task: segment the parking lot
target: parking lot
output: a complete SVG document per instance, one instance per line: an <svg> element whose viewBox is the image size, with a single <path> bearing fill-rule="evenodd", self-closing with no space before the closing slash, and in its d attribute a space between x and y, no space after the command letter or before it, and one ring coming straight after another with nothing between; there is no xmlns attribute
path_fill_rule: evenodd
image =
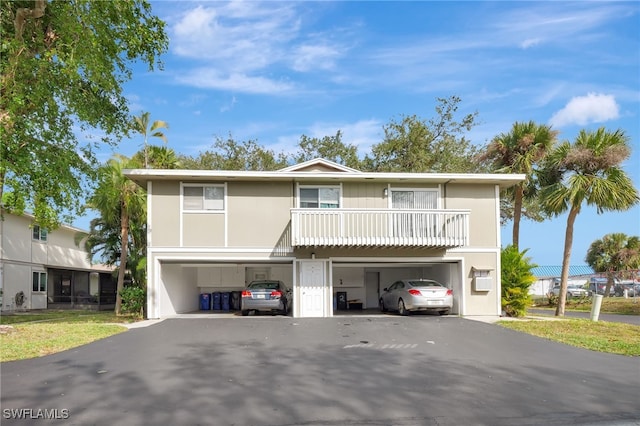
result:
<svg viewBox="0 0 640 426"><path fill-rule="evenodd" d="M52 356L2 364L1 400L3 409L68 409L69 418L51 421L62 424L100 424L329 425L502 425L635 424L640 415L637 393L640 383L638 359L583 350L525 335L490 324L453 317L426 316L361 316L303 319L280 316L269 317L169 319ZM26 423L3 417L3 425Z"/></svg>

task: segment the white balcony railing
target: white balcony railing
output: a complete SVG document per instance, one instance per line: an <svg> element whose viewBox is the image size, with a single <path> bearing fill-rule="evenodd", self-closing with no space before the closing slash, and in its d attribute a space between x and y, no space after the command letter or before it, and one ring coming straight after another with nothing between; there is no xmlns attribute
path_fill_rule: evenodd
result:
<svg viewBox="0 0 640 426"><path fill-rule="evenodd" d="M458 247L468 245L469 225L469 210L438 210L362 209L291 209L292 244L299 247L328 246L361 246L365 247L388 246Z"/></svg>

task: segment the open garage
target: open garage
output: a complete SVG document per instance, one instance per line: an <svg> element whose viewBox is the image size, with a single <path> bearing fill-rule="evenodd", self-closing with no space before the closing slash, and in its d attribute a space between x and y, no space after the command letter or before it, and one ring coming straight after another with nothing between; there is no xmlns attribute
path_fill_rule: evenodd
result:
<svg viewBox="0 0 640 426"><path fill-rule="evenodd" d="M454 302L452 313L459 314L463 293L462 260L422 259L403 259L398 261L363 259L298 260L284 259L279 262L269 261L259 262L241 259L212 261L194 261L186 262L182 259L163 259L159 257L156 262L157 286L149 288L149 297L154 300L157 311L153 314L161 319L179 314L233 312L239 311L239 296L244 287L253 280L279 280L292 290L293 304L291 314L296 317L318 316L322 317L353 313L360 310L377 311L379 297L385 288L397 280L425 278L439 281L453 290ZM319 279L311 286L305 286L308 264L318 265ZM224 296L230 298L227 306L213 304L214 298ZM207 305L202 306L202 294L208 294L212 301ZM306 296L315 290L314 300Z"/></svg>

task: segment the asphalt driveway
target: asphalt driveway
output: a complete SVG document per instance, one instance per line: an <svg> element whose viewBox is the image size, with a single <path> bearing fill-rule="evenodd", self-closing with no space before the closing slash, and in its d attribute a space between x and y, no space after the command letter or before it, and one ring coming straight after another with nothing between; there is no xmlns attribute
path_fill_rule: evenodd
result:
<svg viewBox="0 0 640 426"><path fill-rule="evenodd" d="M37 359L1 364L2 424L32 424L34 415L59 414L60 420L39 420L36 424L157 425L449 425L640 425L640 359L587 351L508 330L495 325L453 317L426 316L340 317L320 319L295 319L287 317L255 317L224 319L174 319L136 329L69 351ZM26 420L8 419L19 414L30 417Z"/></svg>

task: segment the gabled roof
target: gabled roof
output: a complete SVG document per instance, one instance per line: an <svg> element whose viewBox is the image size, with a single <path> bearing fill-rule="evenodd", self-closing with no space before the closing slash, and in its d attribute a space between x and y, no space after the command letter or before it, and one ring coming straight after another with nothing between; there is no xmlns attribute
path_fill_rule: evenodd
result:
<svg viewBox="0 0 640 426"><path fill-rule="evenodd" d="M278 170L278 172L338 172L359 173L363 173L356 169L345 166L326 159L317 158L294 165Z"/></svg>

